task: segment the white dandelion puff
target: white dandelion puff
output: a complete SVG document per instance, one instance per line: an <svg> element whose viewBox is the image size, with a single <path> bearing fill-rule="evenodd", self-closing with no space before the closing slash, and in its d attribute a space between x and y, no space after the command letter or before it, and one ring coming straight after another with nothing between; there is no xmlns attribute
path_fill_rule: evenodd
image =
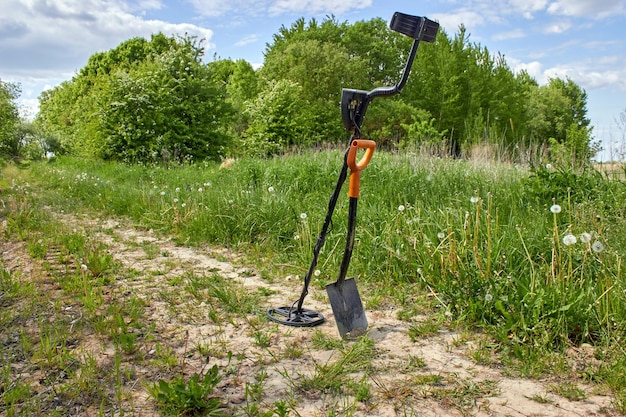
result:
<svg viewBox="0 0 626 417"><path fill-rule="evenodd" d="M321 275L321 271L318 269L317 268L314 272L314 274L316 277Z"/></svg>
<svg viewBox="0 0 626 417"><path fill-rule="evenodd" d="M564 236L562 241L565 246L569 246L574 244L577 242L577 238L573 234L569 233Z"/></svg>
<svg viewBox="0 0 626 417"><path fill-rule="evenodd" d="M307 219L307 214L305 213L301 213L300 215L300 219L304 220Z"/></svg>
<svg viewBox="0 0 626 417"><path fill-rule="evenodd" d="M580 235L580 241L583 243L588 244L591 240L592 237L590 233L584 232Z"/></svg>
<svg viewBox="0 0 626 417"><path fill-rule="evenodd" d="M491 302L493 299L493 295L489 293L485 294L484 298L486 302Z"/></svg>
<svg viewBox="0 0 626 417"><path fill-rule="evenodd" d="M445 237L445 233L443 232L439 232L437 235L437 237L441 240L443 240Z"/></svg>
<svg viewBox="0 0 626 417"><path fill-rule="evenodd" d="M479 202L480 200L480 198L476 196L473 196L470 198L470 202L473 204L475 204Z"/></svg>
<svg viewBox="0 0 626 417"><path fill-rule="evenodd" d="M596 241L592 244L591 248L595 253L599 253L603 251L604 250L604 246L600 241Z"/></svg>
<svg viewBox="0 0 626 417"><path fill-rule="evenodd" d="M269 186L271 187L268 187L268 192L270 193L274 193L275 191L274 187L273 186Z"/></svg>
<svg viewBox="0 0 626 417"><path fill-rule="evenodd" d="M561 212L561 206L557 204L553 204L550 208L550 211L555 214L557 214Z"/></svg>
<svg viewBox="0 0 626 417"><path fill-rule="evenodd" d="M403 212L405 210L405 206L403 205L399 205L398 207L398 211Z"/></svg>

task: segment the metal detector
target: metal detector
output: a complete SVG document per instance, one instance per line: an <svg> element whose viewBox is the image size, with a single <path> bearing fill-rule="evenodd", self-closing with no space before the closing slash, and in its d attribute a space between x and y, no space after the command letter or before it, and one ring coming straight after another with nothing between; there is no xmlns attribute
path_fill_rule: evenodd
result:
<svg viewBox="0 0 626 417"><path fill-rule="evenodd" d="M307 295L311 279L317 265L320 251L324 244L340 192L350 170L351 181L369 162L375 146L374 142L361 139L361 127L369 104L374 98L399 94L407 81L420 41L434 42L440 24L426 18L396 12L389 23L391 29L414 39L406 64L399 82L393 86L379 87L371 91L342 88L341 107L342 120L345 128L352 132L337 183L329 201L325 220L313 250L313 258L304 279L304 285L299 299L291 305L268 309L266 313L269 319L281 324L299 327L310 327L322 324L325 320L324 316L316 311L303 308L304 300ZM358 196L358 185L350 190L350 210L348 222L348 235L341 268L337 282L326 287L340 334L344 338L358 336L367 330L367 321L354 279L344 280L352 253L356 215L356 203ZM357 149L366 149L366 156L357 163L355 157Z"/></svg>

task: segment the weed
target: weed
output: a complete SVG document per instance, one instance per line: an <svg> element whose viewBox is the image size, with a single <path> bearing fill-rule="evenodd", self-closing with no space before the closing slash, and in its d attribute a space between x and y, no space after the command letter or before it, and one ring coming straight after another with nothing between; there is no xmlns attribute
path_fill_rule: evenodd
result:
<svg viewBox="0 0 626 417"><path fill-rule="evenodd" d="M569 381L567 381L562 383L549 386L550 391L559 395L571 401L581 401L587 398L587 393L576 384Z"/></svg>
<svg viewBox="0 0 626 417"><path fill-rule="evenodd" d="M300 343L295 341L291 341L286 344L286 345L283 351L283 357L284 357L288 359L297 359L303 356L304 352L304 350L300 344Z"/></svg>
<svg viewBox="0 0 626 417"><path fill-rule="evenodd" d="M339 351L340 356L336 361L327 363L322 365L316 363L314 372L311 376L306 375L302 375L298 384L298 388L303 391L315 390L323 392L330 392L335 393L342 392L346 384L349 380L348 376L353 373L369 369L374 355L373 341L366 337L362 337L352 344Z"/></svg>
<svg viewBox="0 0 626 417"><path fill-rule="evenodd" d="M315 349L330 350L338 350L342 349L345 345L345 343L342 339L330 337L323 332L319 330L315 330L311 338L312 344Z"/></svg>
<svg viewBox="0 0 626 417"><path fill-rule="evenodd" d="M441 320L436 318L430 318L423 322L409 326L408 334L412 341L415 342L422 338L431 336L436 335L441 327Z"/></svg>
<svg viewBox="0 0 626 417"><path fill-rule="evenodd" d="M216 386L220 382L221 378L218 374L218 367L215 365L203 374L194 373L188 380L181 376L168 381L164 380L160 380L156 383L148 387L149 394L155 399L160 410L165 414L174 416L184 414L191 414L209 416L224 416L224 409L219 398L212 396Z"/></svg>

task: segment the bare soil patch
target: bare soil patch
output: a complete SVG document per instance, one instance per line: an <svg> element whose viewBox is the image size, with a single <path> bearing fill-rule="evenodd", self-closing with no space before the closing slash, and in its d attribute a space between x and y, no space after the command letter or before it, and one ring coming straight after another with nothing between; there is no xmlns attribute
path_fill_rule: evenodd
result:
<svg viewBox="0 0 626 417"><path fill-rule="evenodd" d="M70 227L91 235L107 245L109 252L121 266L105 296L115 300L135 298L143 301L143 320L150 328L135 352L123 356L120 366L128 371L119 383L123 394L117 410L108 410L108 414L147 416L159 415L145 385L177 375L200 373L215 363L223 376L216 393L234 415L249 415L251 396L246 394L246 387L261 386L262 392L255 400L263 411L282 401L291 405L290 415L309 416L349 415L358 416L612 416L611 396L591 385L577 384L586 394L576 402L554 392L555 380L533 380L511 377L505 369L480 364L471 359L470 353L481 336L468 336L443 328L433 335L414 341L409 337L409 327L428 317L417 317L413 323L397 319L392 307L367 312L370 325L369 337L373 342L373 353L368 371L358 370L348 375L350 380L369 386L369 395L357 401L353 391L337 392L303 388L303 381L321 373L342 358L340 349L322 346L314 340L339 341L330 306L318 289L312 289L305 306L323 313L328 320L317 328L298 328L281 326L263 319L262 314L238 314L226 312L224 306L203 302L191 296L185 288L191 278L214 274L236 283L243 294L256 297L263 309L293 302L300 296L301 284L295 277L275 277L271 282L260 277L252 266L244 266L236 254L221 248L192 248L177 245L170 239L157 236L150 231L137 229L117 219L97 219L64 215L58 218ZM2 241L0 247L5 267L51 292L61 301L64 297L58 285L48 275L53 268L44 268L30 258L23 243ZM70 349L79 356L90 355L101 368L114 369L115 347L111 341L94 333L83 332ZM67 320L80 325L81 306L75 303L66 305ZM571 359L586 367L591 359L585 349L571 350ZM99 415L98 407L81 407L79 400L72 415ZM50 389L36 381L42 374L23 372L20 378L30 378L36 390ZM56 263L53 253L46 258L49 264Z"/></svg>

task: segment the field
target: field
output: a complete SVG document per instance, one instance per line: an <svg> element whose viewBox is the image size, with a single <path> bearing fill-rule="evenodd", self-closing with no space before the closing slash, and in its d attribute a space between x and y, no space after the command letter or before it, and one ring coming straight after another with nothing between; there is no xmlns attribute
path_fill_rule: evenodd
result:
<svg viewBox="0 0 626 417"><path fill-rule="evenodd" d="M5 165L1 176L0 352L0 415L37 415L440 416L623 415L626 410L626 364L623 346L626 318L623 255L626 244L626 189L620 179L609 179L593 171L578 172L546 166L530 168L378 153L363 174L355 250L349 273L357 279L370 324L370 332L357 340L343 342L338 335L323 285L335 281L344 242L347 198L342 195L305 306L322 312L328 320L317 328L291 328L267 321L264 310L296 302L341 161L341 152L324 150L268 160L238 160L225 167L209 164L168 167L144 167L65 159L23 166Z"/></svg>

